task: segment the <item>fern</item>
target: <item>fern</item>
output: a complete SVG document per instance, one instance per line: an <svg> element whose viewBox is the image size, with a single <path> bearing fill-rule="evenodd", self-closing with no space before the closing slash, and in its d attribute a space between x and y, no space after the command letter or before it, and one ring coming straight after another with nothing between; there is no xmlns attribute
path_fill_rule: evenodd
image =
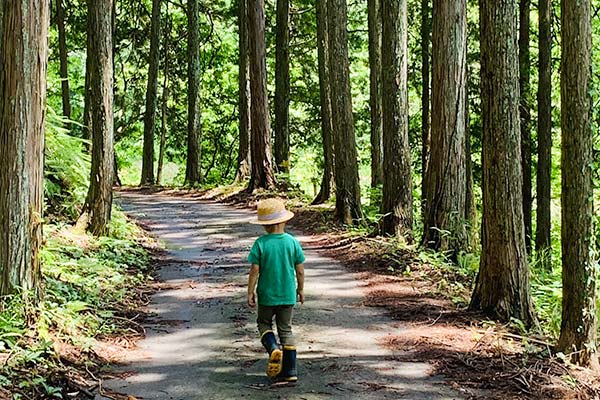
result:
<svg viewBox="0 0 600 400"><path fill-rule="evenodd" d="M45 172L44 189L46 204L45 214L52 220L75 220L85 199L89 183L90 157L85 151L86 140L71 136L69 130L64 128L67 122L73 124L74 122L66 120L55 112L52 108L48 107L46 126Z"/></svg>

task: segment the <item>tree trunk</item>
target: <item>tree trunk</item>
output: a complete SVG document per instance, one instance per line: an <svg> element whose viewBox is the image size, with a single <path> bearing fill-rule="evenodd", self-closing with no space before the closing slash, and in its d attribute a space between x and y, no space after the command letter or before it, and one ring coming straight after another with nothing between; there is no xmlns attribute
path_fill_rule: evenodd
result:
<svg viewBox="0 0 600 400"><path fill-rule="evenodd" d="M368 15L369 49L370 83L371 141L371 186L375 187L383 183L383 164L382 145L383 135L382 131L381 90L381 34L382 30L381 13L381 0L368 0Z"/></svg>
<svg viewBox="0 0 600 400"><path fill-rule="evenodd" d="M112 199L112 188L114 173L113 112L113 104L112 23L113 0L88 0L88 55L94 55L89 58L90 100L89 104L92 145L92 156L90 185L82 217L86 226L92 234L99 236L107 234L111 215Z"/></svg>
<svg viewBox="0 0 600 400"><path fill-rule="evenodd" d="M520 77L519 81L520 91L521 147L521 159L523 174L523 209L525 232L525 242L528 254L531 253L532 215L532 171L531 148L530 81L530 53L529 48L530 0L520 0L519 8L520 12L519 25L519 65Z"/></svg>
<svg viewBox="0 0 600 400"><path fill-rule="evenodd" d="M89 141L89 145L86 144L87 151L91 151L91 142L92 138L91 127L91 111L90 107L91 99L90 88L91 82L90 78L91 62L92 58L87 52L86 56L84 88L84 93L83 132L83 138ZM91 37L87 34L86 43L86 48L89 49L91 45L90 46Z"/></svg>
<svg viewBox="0 0 600 400"><path fill-rule="evenodd" d="M444 251L451 250L456 253L464 249L467 242L464 215L466 208L467 173L466 168L466 133L467 89L466 60L467 38L466 0L433 0L433 13L432 60L433 58L431 149L426 181L430 183L426 188L426 196L428 200L425 206L423 244L430 248Z"/></svg>
<svg viewBox="0 0 600 400"><path fill-rule="evenodd" d="M481 310L490 315L505 321L516 318L528 326L536 322L529 290L529 275L524 233L522 198L522 165L514 160L520 160L520 140L517 27L517 13L516 0L480 0L481 69L483 133L482 165L483 169L483 201L482 248L480 268L471 302L471 308Z"/></svg>
<svg viewBox="0 0 600 400"><path fill-rule="evenodd" d="M65 118L70 119L71 117L70 93L68 75L68 54L66 41L65 24L65 18L62 0L56 0L56 17L58 32L59 47L60 67L60 71L62 95L62 100L63 114Z"/></svg>
<svg viewBox="0 0 600 400"><path fill-rule="evenodd" d="M238 161L236 175L234 181L241 182L250 176L250 140L251 120L250 83L248 58L249 54L248 27L248 0L239 0L238 20L239 32L239 73L238 77L239 83L239 138Z"/></svg>
<svg viewBox="0 0 600 400"><path fill-rule="evenodd" d="M277 0L276 46L275 85L275 150L274 148L275 162L279 172L289 173L290 140L289 137L289 114L290 92L289 53L289 0Z"/></svg>
<svg viewBox="0 0 600 400"><path fill-rule="evenodd" d="M142 160L141 185L154 184L154 137L156 122L156 110L158 79L159 59L160 28L161 22L161 0L152 0L152 7L151 33L150 42L149 65L146 98L146 104L144 118L143 153Z"/></svg>
<svg viewBox="0 0 600 400"><path fill-rule="evenodd" d="M360 187L358 171L358 165L352 106L352 98L350 84L347 33L347 11L346 0L328 0L328 16L330 64L331 99L334 133L336 196L336 217L340 222L350 224L362 218L362 213L360 199Z"/></svg>
<svg viewBox="0 0 600 400"><path fill-rule="evenodd" d="M591 126L591 99L590 95L591 71L591 17L589 0L574 2L561 0L562 51L561 66L561 110L562 148L561 169L562 173L561 216L562 271L563 291L561 332L557 348L566 354L570 354L573 362L586 366L598 367L597 344L596 281L594 251L593 202L593 134Z"/></svg>
<svg viewBox="0 0 600 400"><path fill-rule="evenodd" d="M45 0L30 0L26 1L0 3L0 124L0 173L0 295L7 295L20 288L25 299L39 299L41 294L41 278L39 254L42 238L43 186L43 158L46 96L46 77L48 53L49 2Z"/></svg>
<svg viewBox="0 0 600 400"><path fill-rule="evenodd" d="M408 100L407 77L407 5L406 0L382 0L383 39L382 48L383 92L383 107L384 177L382 211L383 215L381 227L384 234L399 236L410 238L413 224L411 159L410 154L408 131Z"/></svg>
<svg viewBox="0 0 600 400"><path fill-rule="evenodd" d="M421 105L421 175L422 179L421 190L421 210L423 217L425 214L425 206L427 202L426 195L428 185L426 173L429 155L430 141L430 49L431 35L430 0L421 0L421 54L422 66L421 70L422 82Z"/></svg>
<svg viewBox="0 0 600 400"><path fill-rule="evenodd" d="M468 251L472 248L474 236L473 233L473 226L477 215L476 214L475 193L473 183L473 168L471 143L470 120L470 115L468 97L468 89L467 92L467 99L466 103L467 111L467 115L465 121L465 131L466 135L465 140L466 162L466 197L465 210L463 216L466 223L467 234L466 251ZM467 66L467 87L470 80L468 74L469 74Z"/></svg>
<svg viewBox="0 0 600 400"><path fill-rule="evenodd" d="M316 8L318 57L319 79L321 114L321 124L324 160L323 167L323 173L320 190L312 204L318 204L326 202L331 197L334 164L333 128L332 123L331 88L329 65L330 54L329 50L329 46L327 14L327 0L317 1Z"/></svg>
<svg viewBox="0 0 600 400"><path fill-rule="evenodd" d="M119 170L118 165L118 158L116 152L114 152L113 171L113 186L117 186L118 187L122 186L122 183L120 178L118 174Z"/></svg>
<svg viewBox="0 0 600 400"><path fill-rule="evenodd" d="M188 17L188 126L187 151L186 172L185 183L191 185L195 185L201 183L200 163L201 157L201 130L200 107L200 61L199 48L200 44L199 39L199 0L188 0L187 19Z"/></svg>
<svg viewBox="0 0 600 400"><path fill-rule="evenodd" d="M538 96L538 155L536 189L537 204L536 215L536 251L547 268L551 267L549 256L551 252L551 214L550 210L551 202L551 172L552 164L551 160L552 138L552 62L551 58L552 44L551 28L552 20L552 0L539 0L539 73Z"/></svg>
<svg viewBox="0 0 600 400"><path fill-rule="evenodd" d="M250 70L251 98L251 177L248 188L250 192L260 188L268 189L274 187L275 183L271 155L270 128L267 88L266 53L265 28L265 9L264 0L249 0L248 3L250 56L249 54Z"/></svg>
<svg viewBox="0 0 600 400"><path fill-rule="evenodd" d="M166 5L166 13L164 35L163 42L164 58L162 96L161 119L161 134L159 148L159 156L157 170L157 176L156 183L160 185L162 178L167 130L167 117L169 93L169 52L170 24L169 8L168 2Z"/></svg>

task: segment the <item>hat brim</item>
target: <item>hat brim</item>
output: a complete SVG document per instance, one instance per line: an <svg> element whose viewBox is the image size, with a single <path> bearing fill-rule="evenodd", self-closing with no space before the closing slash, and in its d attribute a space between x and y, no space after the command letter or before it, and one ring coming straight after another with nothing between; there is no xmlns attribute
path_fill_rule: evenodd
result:
<svg viewBox="0 0 600 400"><path fill-rule="evenodd" d="M263 221L257 219L259 218L255 218L249 221L251 223L249 224L262 225L273 225L286 222L293 218L294 217L294 213L290 211L287 211L287 215L286 216L275 219Z"/></svg>

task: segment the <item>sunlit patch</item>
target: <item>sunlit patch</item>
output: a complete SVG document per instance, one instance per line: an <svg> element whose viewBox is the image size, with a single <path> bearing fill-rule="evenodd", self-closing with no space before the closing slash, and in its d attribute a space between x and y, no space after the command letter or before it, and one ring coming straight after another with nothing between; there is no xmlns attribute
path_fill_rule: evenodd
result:
<svg viewBox="0 0 600 400"><path fill-rule="evenodd" d="M166 379L166 375L165 374L153 373L141 373L143 374L138 374L133 376L129 378L129 382L130 381L134 383L146 383L159 382Z"/></svg>

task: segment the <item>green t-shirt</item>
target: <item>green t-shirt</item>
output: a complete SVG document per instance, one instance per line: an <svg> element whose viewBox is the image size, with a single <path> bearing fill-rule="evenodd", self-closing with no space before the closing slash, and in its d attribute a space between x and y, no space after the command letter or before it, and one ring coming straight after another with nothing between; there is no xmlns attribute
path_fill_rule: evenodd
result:
<svg viewBox="0 0 600 400"><path fill-rule="evenodd" d="M258 303L265 306L292 305L296 303L296 288L295 265L303 263L305 259L300 243L291 234L284 233L280 234L267 234L260 237L256 240L248 256L248 262L259 265L259 276L257 288Z"/></svg>

